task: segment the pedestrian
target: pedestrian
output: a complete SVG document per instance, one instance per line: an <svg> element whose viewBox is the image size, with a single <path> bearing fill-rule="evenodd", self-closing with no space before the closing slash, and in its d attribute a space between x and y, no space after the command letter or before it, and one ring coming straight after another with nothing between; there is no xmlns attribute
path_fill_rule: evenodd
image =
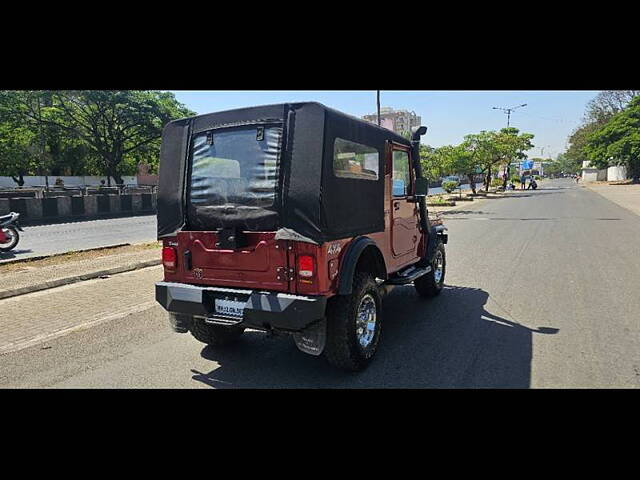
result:
<svg viewBox="0 0 640 480"><path fill-rule="evenodd" d="M523 174L521 177L521 189L525 189L525 186L527 177Z"/></svg>

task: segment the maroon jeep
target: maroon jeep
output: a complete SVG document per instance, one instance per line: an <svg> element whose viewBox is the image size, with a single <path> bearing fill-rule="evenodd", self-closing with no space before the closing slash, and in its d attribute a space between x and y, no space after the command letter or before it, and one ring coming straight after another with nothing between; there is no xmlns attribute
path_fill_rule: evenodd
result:
<svg viewBox="0 0 640 480"><path fill-rule="evenodd" d="M169 312L172 328L179 333L190 332L198 340L214 347L233 341L247 329L292 334L300 351L315 355L324 354L332 365L351 371L364 369L376 353L382 325L381 299L393 286L413 283L419 295L430 297L439 294L444 284L446 227L429 223L426 205L427 181L423 178L418 154L420 138L427 130L424 126L416 130L411 141L390 131L315 103L293 103L225 111L170 122L163 131L158 199L158 236L163 242L164 281L156 284L156 300Z"/></svg>

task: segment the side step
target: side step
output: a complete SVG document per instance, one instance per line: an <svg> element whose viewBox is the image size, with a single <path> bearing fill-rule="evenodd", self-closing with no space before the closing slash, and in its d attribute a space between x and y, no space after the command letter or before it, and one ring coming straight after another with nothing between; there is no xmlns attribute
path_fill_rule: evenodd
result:
<svg viewBox="0 0 640 480"><path fill-rule="evenodd" d="M424 267L419 267L411 266L405 270L398 273L397 276L391 278L386 281L385 284L396 285L403 285L408 284L412 282L418 278L432 271L430 266Z"/></svg>

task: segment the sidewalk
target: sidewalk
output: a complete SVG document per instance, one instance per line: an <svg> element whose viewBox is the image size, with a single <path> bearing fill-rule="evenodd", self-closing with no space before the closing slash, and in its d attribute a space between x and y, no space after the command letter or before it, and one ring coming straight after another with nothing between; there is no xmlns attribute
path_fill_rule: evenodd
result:
<svg viewBox="0 0 640 480"><path fill-rule="evenodd" d="M70 333L152 308L156 306L154 283L162 279L162 266L155 266L125 273L105 279L96 279L64 286L53 290L46 290L0 300L0 360L2 355L36 345L45 344L40 348L47 349L47 341ZM0 377L0 385L7 380ZM164 316L157 317L164 320Z"/></svg>
<svg viewBox="0 0 640 480"><path fill-rule="evenodd" d="M0 265L0 299L16 296L91 279L98 278L160 264L160 247L154 243L149 244L131 245L116 248L62 255L31 261L26 261Z"/></svg>
<svg viewBox="0 0 640 480"><path fill-rule="evenodd" d="M601 183L585 183L583 186L599 194L609 200L629 210L637 215L640 215L640 185L612 185Z"/></svg>

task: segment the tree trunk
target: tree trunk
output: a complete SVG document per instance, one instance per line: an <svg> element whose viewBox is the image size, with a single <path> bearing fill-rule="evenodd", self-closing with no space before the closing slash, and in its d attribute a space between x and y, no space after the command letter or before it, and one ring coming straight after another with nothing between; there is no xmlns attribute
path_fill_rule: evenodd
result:
<svg viewBox="0 0 640 480"><path fill-rule="evenodd" d="M634 162L629 162L629 168L632 179L632 183L635 184L639 184L640 182L640 159L638 159Z"/></svg>
<svg viewBox="0 0 640 480"><path fill-rule="evenodd" d="M476 188L475 183L474 174L469 174L468 176L470 188L471 188L473 194L475 195L476 193Z"/></svg>
<svg viewBox="0 0 640 480"><path fill-rule="evenodd" d="M19 185L17 186L21 187L23 186L25 182L22 173L19 173L17 178L14 176L10 177Z"/></svg>
<svg viewBox="0 0 640 480"><path fill-rule="evenodd" d="M485 191L488 192L490 187L491 175L491 167L489 167L488 170L485 181Z"/></svg>

